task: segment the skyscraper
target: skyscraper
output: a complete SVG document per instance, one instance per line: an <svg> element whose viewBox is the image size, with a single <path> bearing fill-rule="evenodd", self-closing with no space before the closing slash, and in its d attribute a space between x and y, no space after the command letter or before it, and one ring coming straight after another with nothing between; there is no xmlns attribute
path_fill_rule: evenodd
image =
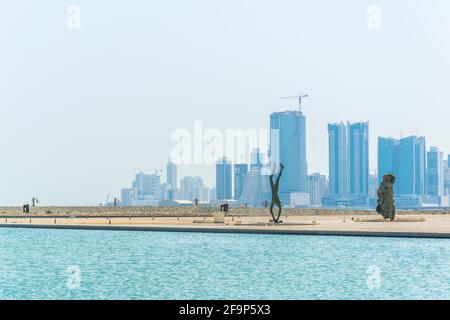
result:
<svg viewBox="0 0 450 320"><path fill-rule="evenodd" d="M125 188L121 190L121 206L132 206L133 202L133 200L137 199L138 195L138 190L135 188Z"/></svg>
<svg viewBox="0 0 450 320"><path fill-rule="evenodd" d="M186 176L181 179L180 183L181 195L182 200L193 200L198 197L197 196L199 193L199 189L205 188L204 187L203 179L200 177L196 177Z"/></svg>
<svg viewBox="0 0 450 320"><path fill-rule="evenodd" d="M341 123L332 123L328 125L329 143L329 165L330 187L330 197L340 202L344 201L351 205L363 205L368 202L369 154L369 126L368 122L348 123L339 122Z"/></svg>
<svg viewBox="0 0 450 320"><path fill-rule="evenodd" d="M444 195L450 195L450 156L449 154L448 160L444 161Z"/></svg>
<svg viewBox="0 0 450 320"><path fill-rule="evenodd" d="M234 167L234 199L239 200L240 197L243 191L245 182L246 176L248 172L248 164L235 164Z"/></svg>
<svg viewBox="0 0 450 320"><path fill-rule="evenodd" d="M258 148L254 148L251 153L251 157L250 170L259 170L263 167L264 161L264 153Z"/></svg>
<svg viewBox="0 0 450 320"><path fill-rule="evenodd" d="M326 176L322 175L319 173L313 173L312 175L308 175L307 183L308 189L307 187L307 191L310 195L310 204L313 205L320 205L322 202L322 198L323 198L328 195L327 194L327 181Z"/></svg>
<svg viewBox="0 0 450 320"><path fill-rule="evenodd" d="M376 172L372 174L369 174L369 190L368 194L370 198L377 198L377 191L379 187L378 176L378 175Z"/></svg>
<svg viewBox="0 0 450 320"><path fill-rule="evenodd" d="M361 122L352 124L348 123L348 127L349 133L348 137L349 143L349 152L350 194L355 195L353 196L367 197L369 192L368 190L369 166L369 126L368 122Z"/></svg>
<svg viewBox="0 0 450 320"><path fill-rule="evenodd" d="M137 189L138 193L139 199L160 199L160 176L156 174L146 174L142 172L136 173L135 179L132 184L133 188Z"/></svg>
<svg viewBox="0 0 450 320"><path fill-rule="evenodd" d="M306 138L306 119L302 112L297 111L273 112L270 117L270 159L274 164L284 163L285 169L279 191L282 203L290 200L290 193L297 192L306 192L307 186Z"/></svg>
<svg viewBox="0 0 450 320"><path fill-rule="evenodd" d="M378 137L378 179L381 182L384 175L389 173L393 174L397 177L394 187L396 194L401 195L425 195L426 154L425 137L420 137L412 136L398 140L399 139Z"/></svg>
<svg viewBox="0 0 450 320"><path fill-rule="evenodd" d="M232 199L232 164L224 157L217 161L216 166L216 196L217 200L228 200Z"/></svg>
<svg viewBox="0 0 450 320"><path fill-rule="evenodd" d="M167 176L166 180L168 192L168 198L170 199L174 199L177 187L177 165L170 160L172 159L169 159L167 166Z"/></svg>
<svg viewBox="0 0 450 320"><path fill-rule="evenodd" d="M239 198L239 204L246 205L256 207L262 207L265 201L270 204L271 190L269 180L268 172L265 172L265 170L250 170L246 175L244 187L241 195Z"/></svg>
<svg viewBox="0 0 450 320"><path fill-rule="evenodd" d="M329 186L330 190L330 197L337 199L341 199L349 196L349 153L347 135L347 126L342 122L340 123L328 124L329 144L329 174L330 182Z"/></svg>
<svg viewBox="0 0 450 320"><path fill-rule="evenodd" d="M444 173L443 152L436 147L431 147L429 152L427 152L427 174L426 178L427 182L427 194L434 197L439 197L444 195Z"/></svg>

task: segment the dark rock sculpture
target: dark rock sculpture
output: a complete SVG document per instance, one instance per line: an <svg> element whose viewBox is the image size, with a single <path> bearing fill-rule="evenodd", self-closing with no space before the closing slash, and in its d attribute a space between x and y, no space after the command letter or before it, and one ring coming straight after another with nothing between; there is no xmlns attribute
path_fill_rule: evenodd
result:
<svg viewBox="0 0 450 320"><path fill-rule="evenodd" d="M383 180L379 187L377 192L378 200L378 204L376 209L377 213L381 214L385 220L388 219L393 222L395 218L395 211L394 188L394 184L396 179L394 175L390 174L385 174Z"/></svg>

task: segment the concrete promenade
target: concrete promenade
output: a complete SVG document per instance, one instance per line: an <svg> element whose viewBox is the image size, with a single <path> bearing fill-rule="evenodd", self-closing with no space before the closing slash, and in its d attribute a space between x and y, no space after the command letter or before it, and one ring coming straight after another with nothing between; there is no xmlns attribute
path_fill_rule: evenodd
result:
<svg viewBox="0 0 450 320"><path fill-rule="evenodd" d="M154 217L84 216L30 216L26 217L13 215L0 217L0 227L15 228L41 228L64 229L115 230L150 231L193 232L273 234L308 235L370 236L393 237L450 238L450 214L410 214L399 214L396 222L385 222L377 215L352 214L334 215L290 215L281 217L284 223L276 226L269 223L269 216L227 216L224 223L213 223L213 219L208 214L201 217Z"/></svg>

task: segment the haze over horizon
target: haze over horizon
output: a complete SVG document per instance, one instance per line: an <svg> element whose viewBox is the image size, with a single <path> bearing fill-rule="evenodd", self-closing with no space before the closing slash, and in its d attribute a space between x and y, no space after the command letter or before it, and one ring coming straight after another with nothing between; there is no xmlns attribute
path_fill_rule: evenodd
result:
<svg viewBox="0 0 450 320"><path fill-rule="evenodd" d="M81 30L67 29L67 8L72 2L19 0L3 4L0 14L0 36L4 39L0 57L1 70L0 81L0 122L2 161L0 169L0 205L23 205L36 195L42 204L67 205L104 203L107 195L119 196L121 188L129 186L134 175L139 169L164 169L172 148L171 133L180 128L192 130L194 121L201 121L206 129L268 129L270 112L297 108L296 102L279 99L303 92L311 96L302 103L307 122L307 156L309 171L328 174L328 150L327 123L344 121L370 121L370 170L376 170L377 136L396 137L412 135L425 136L427 147L437 146L447 155L450 151L450 91L447 87L450 82L450 2L444 0L407 2L349 0L341 2L284 0L280 1L233 0L212 2L205 0L151 2L139 0L132 3L80 0L76 2L81 10ZM208 185L214 185L214 166L182 166L178 175L202 175ZM381 29L376 31L367 27L367 7L377 5L381 10Z"/></svg>

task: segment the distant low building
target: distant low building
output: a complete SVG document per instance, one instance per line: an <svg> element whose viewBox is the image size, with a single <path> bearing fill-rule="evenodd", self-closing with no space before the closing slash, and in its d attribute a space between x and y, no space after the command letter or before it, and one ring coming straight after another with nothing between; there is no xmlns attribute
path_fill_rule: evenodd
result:
<svg viewBox="0 0 450 320"><path fill-rule="evenodd" d="M194 205L194 202L189 200L162 200L160 201L159 202L159 206L171 206L186 207L190 207Z"/></svg>
<svg viewBox="0 0 450 320"><path fill-rule="evenodd" d="M146 174L142 172L136 173L135 179L132 184L132 187L138 189L138 195L144 199L160 199L161 195L160 184L160 176L156 174Z"/></svg>
<svg viewBox="0 0 450 320"><path fill-rule="evenodd" d="M295 192L290 194L290 206L294 208L297 207L305 207L310 206L310 194L308 193Z"/></svg>
<svg viewBox="0 0 450 320"><path fill-rule="evenodd" d="M138 207L156 206L160 206L159 205L160 200L156 199L133 199L131 202L131 206Z"/></svg>
<svg viewBox="0 0 450 320"><path fill-rule="evenodd" d="M138 197L138 189L136 188L125 188L121 190L121 206L132 206L132 201Z"/></svg>
<svg viewBox="0 0 450 320"><path fill-rule="evenodd" d="M217 188L214 187L210 188L209 195L209 201L212 202L217 200L216 189Z"/></svg>
<svg viewBox="0 0 450 320"><path fill-rule="evenodd" d="M326 176L322 175L319 173L313 173L312 175L308 175L307 182L307 191L310 195L310 205L312 205L316 206L321 205L322 201L322 199L326 197L328 192L328 185L327 181Z"/></svg>
<svg viewBox="0 0 450 320"><path fill-rule="evenodd" d="M201 188L202 189L205 187L203 181L204 180L200 177L196 177L186 176L181 179L181 199L185 200L189 200L193 201L195 198L199 198L199 193Z"/></svg>
<svg viewBox="0 0 450 320"><path fill-rule="evenodd" d="M271 197L271 192L269 180L269 176L266 174L262 174L260 169L256 170L249 170L246 176L243 190L241 196L238 201L240 205L247 206L256 207L260 207L264 206L264 202L266 201L270 203Z"/></svg>
<svg viewBox="0 0 450 320"><path fill-rule="evenodd" d="M234 199L222 199L220 200L216 200L211 202L210 205L211 207L215 207L219 208L220 206L224 204L228 204L230 208L234 208L238 207L238 201Z"/></svg>

